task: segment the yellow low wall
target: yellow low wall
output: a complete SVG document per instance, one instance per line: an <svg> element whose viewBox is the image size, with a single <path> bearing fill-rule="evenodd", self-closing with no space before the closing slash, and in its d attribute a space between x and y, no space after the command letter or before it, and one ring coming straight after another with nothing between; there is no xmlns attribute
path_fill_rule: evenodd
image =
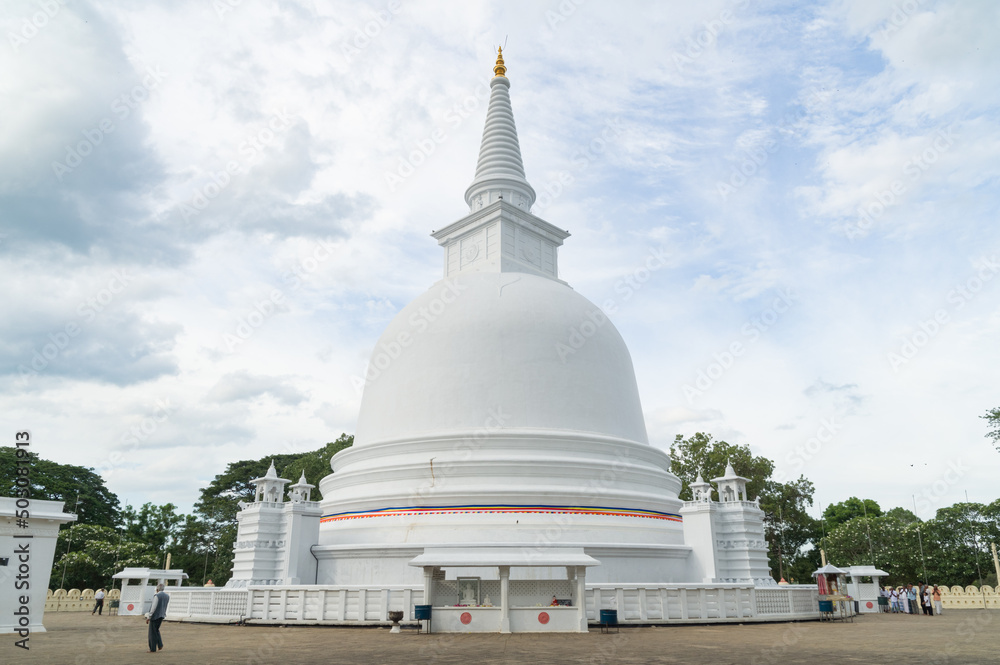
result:
<svg viewBox="0 0 1000 665"><path fill-rule="evenodd" d="M93 611L95 604L95 590L89 589L80 590L76 589L59 589L54 591L48 589L45 607L45 612L72 611ZM119 600L121 590L115 589L105 593L104 611L107 612L111 600Z"/></svg>
<svg viewBox="0 0 1000 665"><path fill-rule="evenodd" d="M975 586L971 585L966 587L956 586L940 586L943 609L975 609L985 607L991 609L1000 609L1000 589L996 589L985 584L981 589Z"/></svg>

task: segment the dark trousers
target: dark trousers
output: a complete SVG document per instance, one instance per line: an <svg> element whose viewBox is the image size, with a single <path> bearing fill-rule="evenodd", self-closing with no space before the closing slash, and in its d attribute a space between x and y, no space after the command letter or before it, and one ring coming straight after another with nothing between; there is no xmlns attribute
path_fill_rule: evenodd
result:
<svg viewBox="0 0 1000 665"><path fill-rule="evenodd" d="M103 606L104 602L104 599L97 599L95 605L94 610L92 610L92 615L96 611L100 615L102 615Z"/></svg>
<svg viewBox="0 0 1000 665"><path fill-rule="evenodd" d="M164 618L159 618L157 619L150 619L149 624L148 634L149 650L153 652L163 648L163 644L160 634L160 626Z"/></svg>

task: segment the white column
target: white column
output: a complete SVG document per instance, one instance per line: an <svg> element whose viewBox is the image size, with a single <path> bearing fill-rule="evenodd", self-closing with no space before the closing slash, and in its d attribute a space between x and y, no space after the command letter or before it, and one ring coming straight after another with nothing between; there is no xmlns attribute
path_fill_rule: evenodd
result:
<svg viewBox="0 0 1000 665"><path fill-rule="evenodd" d="M430 566L424 566L424 598L422 604L433 605L432 594L434 567Z"/></svg>
<svg viewBox="0 0 1000 665"><path fill-rule="evenodd" d="M588 626L586 600L586 568L582 566L576 567L576 592L579 614L579 632L589 632Z"/></svg>
<svg viewBox="0 0 1000 665"><path fill-rule="evenodd" d="M500 633L511 633L510 628L509 613L510 609L509 596L509 586L510 566L500 566L499 570L501 589L501 597L500 601L501 611Z"/></svg>

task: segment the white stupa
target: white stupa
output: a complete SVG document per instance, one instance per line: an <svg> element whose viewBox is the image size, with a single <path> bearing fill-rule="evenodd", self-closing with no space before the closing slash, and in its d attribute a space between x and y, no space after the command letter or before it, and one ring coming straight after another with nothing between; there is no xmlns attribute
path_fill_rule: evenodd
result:
<svg viewBox="0 0 1000 665"><path fill-rule="evenodd" d="M431 234L444 249L444 277L397 314L376 345L360 411L354 445L332 457L333 473L320 480L321 502L311 502L305 477L292 487L289 503L283 502L284 481L272 468L259 480L255 502L241 505L233 578L227 588L303 584L336 591L344 604L348 588L378 589L386 600L393 593L421 593L431 599L432 587L470 575L504 597L517 579L522 599L548 601L552 587L582 609L561 628L587 630L584 599L601 585L771 585L760 506L746 496L746 481L729 466L717 482L721 501L712 501L712 485L697 478L692 502L679 501L680 484L664 451L649 444L630 354L618 331L599 308L558 278L558 249L570 234L530 213L536 194L526 179L509 96L509 82L501 53L497 59L476 174L465 194L469 214ZM699 586L692 589L706 609L706 598L722 598L728 591ZM441 597L457 603L475 590L452 585ZM702 610L704 620L721 617L730 610ZM685 620L694 619L693 605L677 610ZM751 615L737 602L735 618ZM538 579L557 585L532 589Z"/></svg>
<svg viewBox="0 0 1000 665"><path fill-rule="evenodd" d="M529 212L536 194L525 178L502 55L497 60L475 179L464 194L470 213L433 234L445 251L444 278L398 313L378 342L372 362L382 359L379 375L365 386L354 445L332 459L333 474L320 481L323 514L317 555L321 583L400 583L419 579L419 572L406 564L426 547L459 546L468 547L515 546L540 552L549 547L582 547L602 564L590 572L594 581L633 581L637 576L665 581L683 579L689 550L683 543L679 479L670 472L669 456L648 443L631 357L621 336L600 309L559 279L557 251L569 234ZM574 331L586 342L572 353L564 352Z"/></svg>

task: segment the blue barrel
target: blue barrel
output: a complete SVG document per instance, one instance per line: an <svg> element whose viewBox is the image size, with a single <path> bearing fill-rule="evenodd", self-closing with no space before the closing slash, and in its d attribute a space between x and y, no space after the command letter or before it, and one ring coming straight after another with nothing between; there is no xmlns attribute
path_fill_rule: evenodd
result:
<svg viewBox="0 0 1000 665"><path fill-rule="evenodd" d="M431 620L432 607L431 605L414 605L414 620Z"/></svg>
<svg viewBox="0 0 1000 665"><path fill-rule="evenodd" d="M600 609L600 624L606 626L618 626L617 610L613 609Z"/></svg>
<svg viewBox="0 0 1000 665"><path fill-rule="evenodd" d="M819 600L819 611L825 613L833 613L833 601L827 600Z"/></svg>

